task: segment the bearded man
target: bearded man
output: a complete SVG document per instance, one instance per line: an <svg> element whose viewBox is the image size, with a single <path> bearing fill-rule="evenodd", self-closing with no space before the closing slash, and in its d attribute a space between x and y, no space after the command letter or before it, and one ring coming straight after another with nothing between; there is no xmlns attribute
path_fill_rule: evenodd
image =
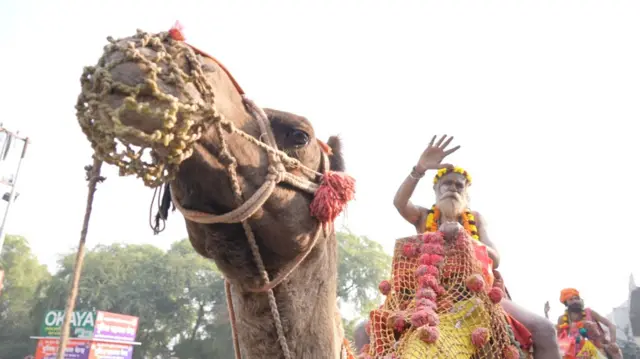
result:
<svg viewBox="0 0 640 359"><path fill-rule="evenodd" d="M562 345L561 346L564 358L573 358L577 357L579 353L594 352L597 350L603 351L612 359L622 358L621 352L616 343L616 328L614 324L606 318L589 308L585 308L584 303L578 291L574 288L566 288L561 291L560 302L564 304L566 308L565 313L558 318L558 338ZM602 326L603 325L607 327L609 334L609 339L606 338ZM598 355L594 353L593 358Z"/></svg>
<svg viewBox="0 0 640 359"><path fill-rule="evenodd" d="M467 228L472 221L470 235L486 246L488 255L493 262L494 274L497 280L502 277L495 270L499 266L500 256L488 234L486 221L480 213L468 209L469 200L468 191L471 178L465 170L441 162L445 157L458 150L460 146L447 149L453 138L443 135L436 144L436 136L433 137L427 148L420 157L418 162L398 190L394 199L394 204L399 213L410 223L415 227L418 234L433 230L428 225L444 230L445 238L455 238L457 231L460 226L450 226L451 222L458 223L462 217ZM515 332L519 322L527 328L533 338L534 352L534 359L557 359L561 358L553 324L548 320L529 311L515 304L509 299L505 298L501 303L504 309L516 322L511 322ZM436 204L430 209L414 205L410 199L419 181L430 170L438 170L433 187L436 197ZM446 233L454 229L456 233ZM434 212L440 217L435 219Z"/></svg>

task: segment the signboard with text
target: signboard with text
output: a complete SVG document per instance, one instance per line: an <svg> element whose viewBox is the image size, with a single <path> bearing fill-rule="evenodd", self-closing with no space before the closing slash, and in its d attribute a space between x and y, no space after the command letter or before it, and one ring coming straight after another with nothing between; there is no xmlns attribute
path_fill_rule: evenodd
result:
<svg viewBox="0 0 640 359"><path fill-rule="evenodd" d="M138 324L138 318L133 316L98 311L96 316L95 329L93 335L93 340L110 340L131 342L135 340Z"/></svg>
<svg viewBox="0 0 640 359"><path fill-rule="evenodd" d="M75 311L71 318L71 329L70 338L131 342L135 341L138 324L138 317L100 311ZM51 310L46 313L40 331L40 336L45 337L60 337L62 324L64 320L64 310Z"/></svg>
<svg viewBox="0 0 640 359"><path fill-rule="evenodd" d="M65 359L88 359L89 357L90 347L91 343L84 341L71 340L68 343L65 350ZM37 344L35 356L35 359L55 359L56 357L59 346L59 339L40 339Z"/></svg>
<svg viewBox="0 0 640 359"><path fill-rule="evenodd" d="M64 359L131 359L133 355L134 345L140 345L135 341L138 325L138 317L100 311L75 311L71 317L70 340L66 347ZM30 337L38 340L34 359L55 359L59 346L59 339L65 314L63 310L51 310L46 312L40 330L40 337Z"/></svg>
<svg viewBox="0 0 640 359"><path fill-rule="evenodd" d="M90 339L94 333L95 312L91 311L74 311L71 320L71 328L70 337L73 338ZM60 337L62 324L64 320L64 310L51 310L46 313L42 325L41 324L40 336L47 337Z"/></svg>
<svg viewBox="0 0 640 359"><path fill-rule="evenodd" d="M111 343L71 340L67 345L64 358L67 359L131 359L133 355L133 345ZM38 342L34 359L55 359L59 346L59 340L55 339L40 339Z"/></svg>

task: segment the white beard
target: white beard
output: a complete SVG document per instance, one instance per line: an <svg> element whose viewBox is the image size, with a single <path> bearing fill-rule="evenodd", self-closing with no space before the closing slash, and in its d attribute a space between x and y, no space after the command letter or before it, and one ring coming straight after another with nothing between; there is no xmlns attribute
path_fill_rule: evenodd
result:
<svg viewBox="0 0 640 359"><path fill-rule="evenodd" d="M457 196L456 198L452 197L443 198L438 200L436 204L440 210L441 222L443 223L451 221L453 222L457 222L459 216L463 213L467 206L467 201L461 196Z"/></svg>

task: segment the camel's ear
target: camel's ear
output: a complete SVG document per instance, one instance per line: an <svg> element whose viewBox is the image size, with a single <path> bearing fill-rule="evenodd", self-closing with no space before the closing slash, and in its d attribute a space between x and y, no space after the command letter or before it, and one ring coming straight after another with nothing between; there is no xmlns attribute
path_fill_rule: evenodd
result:
<svg viewBox="0 0 640 359"><path fill-rule="evenodd" d="M329 156L331 169L333 171L337 171L341 172L345 171L345 167L344 160L342 152L342 144L340 138L337 136L332 136L327 140L327 145L331 148L331 152Z"/></svg>

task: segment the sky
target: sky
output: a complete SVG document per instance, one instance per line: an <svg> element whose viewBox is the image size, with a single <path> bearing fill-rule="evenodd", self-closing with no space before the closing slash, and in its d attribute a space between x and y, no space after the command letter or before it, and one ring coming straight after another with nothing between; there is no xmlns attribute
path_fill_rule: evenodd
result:
<svg viewBox="0 0 640 359"><path fill-rule="evenodd" d="M189 42L221 60L257 104L308 116L322 140L336 134L342 136L348 172L357 179L357 196L338 223L381 243L390 254L396 239L413 234L413 228L402 219L392 205L393 195L435 133L453 135L461 148L446 160L469 170L473 178L471 207L487 217L489 234L503 257L500 268L514 301L542 315L544 302L550 300L552 317L560 314L559 291L565 287L578 287L589 306L605 314L626 299L629 273L640 274L638 235L634 229L640 190L636 184L638 144L632 124L640 117L640 21L640 2L611 0L593 1L461 1L283 1L120 1L0 0L0 98L3 126L32 138L18 183L20 195L7 222L7 233L25 235L39 258L54 270L60 254L77 246L87 193L83 167L91 162L91 148L76 122L74 108L83 66L96 64L108 36L127 37L138 28L151 32L166 31L179 19ZM186 237L184 221L177 212L170 217L166 231L154 237L147 222L152 192L137 179L119 177L113 166L105 169L107 181L98 187L88 238L89 246L116 242L148 243L167 248L171 242ZM412 201L429 207L434 201L429 174L420 185Z"/></svg>

